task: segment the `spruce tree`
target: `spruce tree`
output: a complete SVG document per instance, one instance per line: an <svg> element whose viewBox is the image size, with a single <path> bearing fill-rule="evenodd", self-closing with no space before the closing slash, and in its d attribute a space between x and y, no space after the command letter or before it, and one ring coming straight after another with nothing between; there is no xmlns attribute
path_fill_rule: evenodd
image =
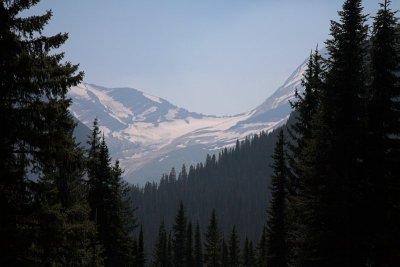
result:
<svg viewBox="0 0 400 267"><path fill-rule="evenodd" d="M283 130L281 129L278 134L278 139L275 148L273 156L272 155L274 161L272 166L273 170L273 174L270 188L272 197L268 213L267 231L268 235L267 242L267 266L285 267L288 266L288 256L287 233L287 222L286 218L287 210L287 195L288 173L288 169L285 154L285 140Z"/></svg>
<svg viewBox="0 0 400 267"><path fill-rule="evenodd" d="M240 264L240 243L237 232L236 227L235 225L232 230L231 235L229 241L229 266L236 267L238 267Z"/></svg>
<svg viewBox="0 0 400 267"><path fill-rule="evenodd" d="M365 24L366 18L362 13L361 0L346 0L343 5L343 9L339 12L340 22L331 22L331 38L326 42L329 56L325 83L320 93L320 101L318 111L313 118L312 137L307 145L306 158L310 162L303 171L305 178L299 192L304 209L301 215L301 231L298 236L302 241L296 249L298 254L296 262L298 266L364 266L366 249L365 239L367 232L362 221L366 219L365 192L365 175L362 170L362 161L365 145L365 127L366 65L367 33L368 29Z"/></svg>
<svg viewBox="0 0 400 267"><path fill-rule="evenodd" d="M119 166L119 162L117 160L114 166L111 166L111 160L104 136L99 140L99 132L96 119L95 121L92 134L89 140L90 148L88 152L89 157L88 162L88 169L89 201L92 219L96 222L99 240L104 249L102 254L105 259L105 266L116 266L127 264L133 264L134 258L132 231L136 226L136 221L133 214L133 210L130 205L127 198L128 188L121 176L123 172ZM137 254L141 246L138 242Z"/></svg>
<svg viewBox="0 0 400 267"><path fill-rule="evenodd" d="M206 266L213 267L217 267L221 265L221 234L218 225L215 209L213 209L211 215L209 224L207 228L207 231L205 235L205 242L204 247L205 245L204 258L204 263Z"/></svg>
<svg viewBox="0 0 400 267"><path fill-rule="evenodd" d="M39 229L37 249L43 251L43 256L42 264L46 265L61 266L99 266L103 263L100 254L101 249L97 241L95 224L89 220L89 207L87 201L83 182L84 164L83 152L74 142L72 136L73 132L73 128L63 129L63 125L67 125L67 121L60 125L61 118L53 129L59 133L58 138L58 144L51 145L51 149L46 154L50 159L45 162L53 162L52 167L44 169L44 175L38 182L40 210L39 215ZM70 116L66 111L65 113L66 118ZM68 121L73 124L72 118ZM65 149L70 146L69 150Z"/></svg>
<svg viewBox="0 0 400 267"><path fill-rule="evenodd" d="M316 162L312 156L310 149L311 144L314 142L313 135L314 128L317 123L317 116L321 103L321 93L324 88L325 69L322 58L317 49L310 56L306 70L302 80L302 84L305 92L301 95L296 92L296 101L290 105L295 109L296 121L287 129L292 141L288 143L289 152L287 156L290 169L289 175L288 194L287 219L288 245L291 261L296 263L299 266L303 266L302 260L307 258L306 254L315 250L309 247L318 246L315 240L311 242L303 237L307 235L309 239L312 235L306 232L316 232L310 227L315 225L315 220L308 215L313 214L312 210L318 201L317 196L319 191L318 182L319 177L312 174L313 167ZM307 216L303 213L307 210ZM303 226L308 225L308 228Z"/></svg>
<svg viewBox="0 0 400 267"><path fill-rule="evenodd" d="M398 100L400 96L400 81L398 72L400 68L400 48L398 20L395 16L395 12L390 9L391 1L386 0L380 4L380 8L374 19L372 35L371 62L371 74L372 78L369 95L368 116L368 135L366 165L366 172L369 176L369 188L368 205L373 216L366 222L370 222L369 232L373 233L370 239L370 249L369 253L372 266L395 266L400 264L400 252L398 242L400 235L398 228L398 222L400 222L400 200L398 192L400 192L400 183L398 177L400 170L400 141L398 137L400 130L400 104Z"/></svg>
<svg viewBox="0 0 400 267"><path fill-rule="evenodd" d="M177 214L175 218L175 223L173 227L173 231L174 235L173 242L174 264L174 266L181 267L185 266L185 261L186 261L185 257L186 233L187 228L186 227L187 221L183 204L181 201L179 207Z"/></svg>
<svg viewBox="0 0 400 267"><path fill-rule="evenodd" d="M0 260L0 266L50 265L57 266L68 264L88 266L91 251L89 247L90 239L94 233L94 226L88 219L88 212L85 195L82 189L82 154L72 136L74 124L68 109L70 102L66 95L69 87L76 85L82 80L83 72L76 73L78 66L68 62L62 63L64 53L54 53L67 39L69 35L60 33L53 36L46 36L42 34L44 27L51 19L53 12L47 11L44 15L34 16L24 16L23 12L40 2L36 1L1 1L0 6L0 118L0 123L5 129L0 132L0 207L2 214L0 225L1 244L0 250L4 252Z"/></svg>

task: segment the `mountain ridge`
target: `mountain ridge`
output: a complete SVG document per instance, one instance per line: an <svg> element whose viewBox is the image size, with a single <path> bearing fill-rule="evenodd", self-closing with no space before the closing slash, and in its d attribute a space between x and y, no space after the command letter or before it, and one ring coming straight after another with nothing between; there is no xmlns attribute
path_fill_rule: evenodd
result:
<svg viewBox="0 0 400 267"><path fill-rule="evenodd" d="M90 128L94 119L98 116L100 128L106 138L112 157L119 160L125 171L124 177L128 182L142 184L148 181L158 180L163 173L168 172L171 167L179 167L183 164L190 165L204 160L206 154L218 153L220 149L234 145L237 140L263 131L268 132L285 123L289 116L291 109L289 102L294 96L295 89L302 91L301 80L308 61L304 61L274 93L255 109L232 116L225 116L205 115L177 107L165 99L154 96L133 88L124 87L114 88L108 88L92 84L83 83L71 88L69 96L72 100L71 110L72 114Z"/></svg>

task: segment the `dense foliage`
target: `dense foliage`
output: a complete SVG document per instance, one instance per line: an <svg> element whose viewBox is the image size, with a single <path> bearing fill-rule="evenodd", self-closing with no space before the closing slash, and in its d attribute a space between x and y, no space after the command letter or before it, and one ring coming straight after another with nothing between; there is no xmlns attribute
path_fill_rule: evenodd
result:
<svg viewBox="0 0 400 267"><path fill-rule="evenodd" d="M3 127L0 136L0 208L1 212L0 233L1 266L133 266L136 254L131 248L133 214L124 207L125 189L121 179L122 172L117 163L112 167L104 139L99 143L98 129L94 129L91 149L87 156L83 149L78 146L73 136L75 124L72 115L67 111L71 101L66 96L69 87L76 85L82 80L83 72L77 72L78 66L67 62L63 63L63 53L53 52L67 40L68 35L60 33L53 36L44 36L42 32L52 15L51 10L40 16L21 16L24 11L39 2L38 0L24 1L0 1L0 123ZM95 182L99 180L107 186L107 190Z"/></svg>

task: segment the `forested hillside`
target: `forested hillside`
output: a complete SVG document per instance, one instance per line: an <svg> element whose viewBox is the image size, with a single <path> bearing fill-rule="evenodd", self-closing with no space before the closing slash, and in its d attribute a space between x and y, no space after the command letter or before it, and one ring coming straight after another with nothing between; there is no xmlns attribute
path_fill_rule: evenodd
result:
<svg viewBox="0 0 400 267"><path fill-rule="evenodd" d="M207 225L211 210L215 208L219 218L220 226L226 236L235 224L240 235L255 241L259 238L266 220L266 209L270 199L268 187L270 183L272 157L271 156L276 140L276 131L269 134L261 133L236 144L236 146L222 151L218 156L208 156L204 163L188 167L183 166L179 171L172 169L170 173L163 175L159 183L148 183L143 187L133 187L131 195L133 203L137 208L137 214L144 227L144 231L147 243L150 247L154 243L158 228L163 219L167 226L172 225L180 200L184 203L187 210L187 214L194 225L198 221L201 226Z"/></svg>

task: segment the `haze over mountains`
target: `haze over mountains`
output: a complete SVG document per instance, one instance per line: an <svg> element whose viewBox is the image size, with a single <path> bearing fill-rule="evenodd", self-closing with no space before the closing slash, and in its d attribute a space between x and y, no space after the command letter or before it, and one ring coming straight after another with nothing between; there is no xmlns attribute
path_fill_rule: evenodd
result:
<svg viewBox="0 0 400 267"><path fill-rule="evenodd" d="M174 166L178 168L183 164L190 165L203 161L207 154L218 153L221 148L234 145L236 141L261 131L269 131L285 123L289 116L291 110L289 102L294 96L296 87L301 92L301 79L306 66L305 60L292 74L279 89L260 105L252 110L237 115L221 117L196 113L180 108L161 98L153 96L132 88L107 88L92 84L83 83L71 88L69 95L72 99L72 104L70 108L75 117L90 128L96 115L99 120L99 125L106 138L113 159L118 159L125 170L124 176L127 181L136 184L143 184L147 181L158 181L162 173L167 172Z"/></svg>

